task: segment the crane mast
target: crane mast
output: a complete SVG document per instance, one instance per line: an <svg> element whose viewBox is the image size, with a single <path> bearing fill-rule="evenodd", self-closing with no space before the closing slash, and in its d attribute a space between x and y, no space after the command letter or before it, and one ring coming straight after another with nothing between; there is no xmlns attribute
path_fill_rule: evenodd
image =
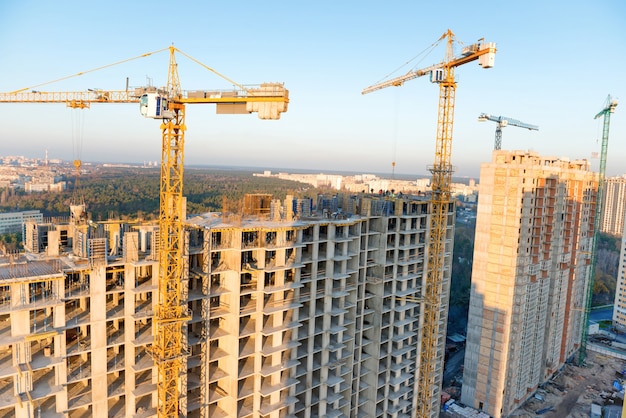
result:
<svg viewBox="0 0 626 418"><path fill-rule="evenodd" d="M416 391L416 417L422 418L438 417L441 386L441 370L445 340L441 326L447 319L446 304L443 293L446 252L446 241L450 239L448 232L448 214L452 210L451 187L453 168L451 162L451 154L456 88L454 68L477 59L483 68L489 68L493 66L496 50L494 43L477 43L464 48L460 57L453 57L454 34L449 30L440 37L439 41L446 39L446 56L444 62L419 70L412 71L403 76L368 87L361 92L364 94L390 86L401 86L405 81L431 73L431 81L439 84L438 114L434 163L429 169L432 175L431 186L431 202L430 233L428 245L428 255L427 274L423 289L423 323L421 333L422 342Z"/></svg>
<svg viewBox="0 0 626 418"><path fill-rule="evenodd" d="M478 118L478 122L488 121L492 121L497 123L495 134L494 150L500 150L502 141L502 128L509 126L513 126L525 128L531 130L537 130L540 128L538 126L525 123L515 119L510 118L503 116L493 116L488 114L482 113Z"/></svg>
<svg viewBox="0 0 626 418"><path fill-rule="evenodd" d="M614 112L619 102L608 95L605 106L593 119L603 118L603 127L598 182L594 221L594 226L591 250L591 256L589 278L586 289L582 330L581 343L578 360L579 364L583 364L586 358L586 351L588 332L588 320L590 312L595 274L597 255L597 247L599 235L600 221L602 215L604 203L603 198L605 183L606 164L608 145L610 119L610 115Z"/></svg>
<svg viewBox="0 0 626 418"><path fill-rule="evenodd" d="M184 138L185 123L184 104L173 104L169 106L174 114L173 118L162 123L162 154L160 186L159 257L158 305L155 312L155 342L152 353L158 368L159 377L158 382L158 417L178 416L179 378L186 355L183 337L183 326L190 317L182 297L182 287L184 278L183 263L184 236L183 221L183 206Z"/></svg>
<svg viewBox="0 0 626 418"><path fill-rule="evenodd" d="M442 363L440 319L442 315L441 308L441 299L444 277L448 217L451 201L451 180L453 169L451 163L451 153L456 84L452 68L445 68L444 73L444 80L440 85L437 132L434 165L429 169L432 175L431 186L431 201L432 211L430 221L430 238L428 248L428 267L424 293L424 314L417 408L417 417L430 417L439 410L436 406L439 402L440 383L437 384L437 365ZM447 319L447 312L443 312L443 317Z"/></svg>
<svg viewBox="0 0 626 418"><path fill-rule="evenodd" d="M159 249L159 260L158 303L155 313L155 342L152 351L158 370L158 416L163 418L179 416L179 400L180 396L179 377L187 354L183 338L183 326L190 317L187 307L182 298L182 288L184 277L183 265L184 233L183 224L184 218L183 197L185 104L173 102L180 97L180 83L173 49L171 47L167 89L170 97L169 110L173 118L163 120L161 125L162 135L162 150L160 184Z"/></svg>

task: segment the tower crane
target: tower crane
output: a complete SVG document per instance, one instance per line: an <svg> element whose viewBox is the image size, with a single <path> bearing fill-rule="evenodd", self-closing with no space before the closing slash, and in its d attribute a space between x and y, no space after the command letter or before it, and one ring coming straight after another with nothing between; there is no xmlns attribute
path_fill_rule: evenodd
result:
<svg viewBox="0 0 626 418"><path fill-rule="evenodd" d="M456 38L452 31L448 29L435 43L446 41L446 55L443 61L428 67L410 71L404 75L364 88L362 95L391 86L401 86L407 81L429 74L432 82L439 84L439 99L435 154L434 165L428 169L432 172L432 182L431 202L432 210L428 248L427 276L423 288L423 319L421 355L417 385L416 404L416 417L422 418L438 416L441 385L441 373L445 340L441 334L446 329L439 326L447 320L447 311L441 308L447 304L447 294L443 293L444 280L450 281L444 277L448 215L451 208L451 180L453 169L451 163L451 149L456 86L454 71L456 67L477 60L479 65L486 69L494 66L496 50L495 43L486 43L482 40L463 48L460 55L454 56L453 48Z"/></svg>
<svg viewBox="0 0 626 418"><path fill-rule="evenodd" d="M538 126L525 123L515 119L510 118L503 116L493 116L488 114L482 113L478 118L478 122L492 121L497 123L495 134L494 150L500 150L502 141L502 128L509 126L514 126L524 128L531 130L537 130L540 128Z"/></svg>
<svg viewBox="0 0 626 418"><path fill-rule="evenodd" d="M180 376L187 353L182 327L190 317L183 295L182 283L184 277L183 180L184 165L185 111L186 104L216 104L216 113L242 114L256 112L260 119L279 119L281 113L288 111L288 92L281 83L264 83L259 86L246 88L198 61L174 47L170 47L49 82L7 93L0 93L0 103L62 103L71 108L85 109L96 103L138 103L143 117L161 120L160 128L162 136L160 186L158 303L155 311L154 340L152 354L158 369L158 400L157 413L160 418L178 417L180 413ZM43 92L35 90L41 86L168 50L170 54L167 85L164 89L148 86L131 90L92 90L73 92ZM176 51L233 84L237 89L225 91L216 90L187 92L182 90L175 55Z"/></svg>
<svg viewBox="0 0 626 418"><path fill-rule="evenodd" d="M584 318L583 318L581 343L578 360L579 364L583 364L586 358L586 351L588 332L588 320L590 312L596 265L597 253L597 246L599 237L600 221L602 215L604 203L603 198L605 183L606 164L608 144L610 120L610 116L618 105L618 101L609 95L606 100L604 108L600 112L595 115L594 120L603 117L603 126L598 180L594 221L594 228L591 249L591 256L589 278L586 289L584 309Z"/></svg>

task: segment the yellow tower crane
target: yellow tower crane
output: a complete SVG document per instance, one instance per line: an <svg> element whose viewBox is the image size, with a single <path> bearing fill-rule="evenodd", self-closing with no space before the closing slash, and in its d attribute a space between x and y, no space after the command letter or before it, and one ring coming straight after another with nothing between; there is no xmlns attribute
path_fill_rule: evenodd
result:
<svg viewBox="0 0 626 418"><path fill-rule="evenodd" d="M89 108L92 103L140 103L140 113L146 117L162 120L160 127L162 134L160 189L158 306L155 313L154 340L152 354L158 369L158 417L163 418L179 417L180 413L180 376L187 352L182 327L190 317L182 289L183 272L184 229L183 190L185 114L185 104L216 104L217 114L241 114L257 112L260 119L279 119L281 113L288 111L288 92L281 83L267 83L247 89L174 47L170 47L45 83L8 93L0 93L0 103L63 103L72 108ZM167 86L160 89L150 86L119 91L90 90L77 92L43 92L35 90L42 86L161 52L170 51L170 57ZM175 52L183 55L238 87L232 90L200 90L187 92L181 89Z"/></svg>
<svg viewBox="0 0 626 418"><path fill-rule="evenodd" d="M416 409L416 417L427 418L438 416L445 342L445 327L440 327L447 321L447 311L441 309L447 304L447 294L442 294L445 267L448 214L451 209L451 181L453 169L451 163L451 151L456 84L453 70L459 66L476 60L484 68L490 68L494 65L496 49L495 44L482 41L463 47L460 56L455 56L453 51L455 35L448 29L433 45L434 47L446 39L446 53L444 61L428 67L410 71L404 75L378 83L364 89L362 95L388 87L403 85L406 81L429 74L432 82L439 84L439 104L434 165L428 169L432 172L431 189L431 202L432 210L428 248L427 275L423 292L424 300L421 355L417 380Z"/></svg>

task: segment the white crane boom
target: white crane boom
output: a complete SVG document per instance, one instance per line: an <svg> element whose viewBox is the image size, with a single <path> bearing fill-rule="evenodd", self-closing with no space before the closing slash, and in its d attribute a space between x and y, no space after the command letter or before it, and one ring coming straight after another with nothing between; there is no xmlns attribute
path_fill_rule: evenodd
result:
<svg viewBox="0 0 626 418"><path fill-rule="evenodd" d="M497 124L495 136L494 150L501 150L502 134L502 128L503 128L509 125L524 128L531 130L539 130L538 126L522 122L518 120L503 116L493 116L485 113L481 113L478 118L478 122L491 121L496 122Z"/></svg>

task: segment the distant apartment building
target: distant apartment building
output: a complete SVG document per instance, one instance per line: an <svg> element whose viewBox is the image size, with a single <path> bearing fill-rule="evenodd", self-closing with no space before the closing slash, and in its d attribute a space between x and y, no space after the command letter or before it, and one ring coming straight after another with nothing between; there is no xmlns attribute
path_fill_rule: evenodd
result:
<svg viewBox="0 0 626 418"><path fill-rule="evenodd" d="M27 193L53 192L60 192L66 190L66 182L52 183L29 183L31 182L25 184L24 189Z"/></svg>
<svg viewBox="0 0 626 418"><path fill-rule="evenodd" d="M317 188L325 188L356 193L385 193L387 192L411 194L423 193L429 191L430 178L421 178L414 180L407 180L380 178L373 174L369 174L349 175L345 176L339 175L331 175L322 173L316 174L300 174L278 173L273 175L271 171L267 170L262 173L255 173L254 176L265 177L273 177L305 183ZM452 187L454 194L458 185L453 184Z"/></svg>
<svg viewBox="0 0 626 418"><path fill-rule="evenodd" d="M183 327L186 347L181 378L181 408L186 417L307 417L412 417L416 409L423 309L421 293L426 275L427 251L430 222L430 201L426 197L342 196L277 200L265 194L245 199L245 214L209 213L187 219L183 285L183 296L192 317ZM28 222L25 244L28 253L0 261L0 416L31 417L153 417L157 412L157 369L150 354L154 314L158 301L158 226L150 224L100 223L88 222L83 206L73 206L70 222ZM452 207L448 219L441 320L445 324L449 292L454 216ZM439 388L433 397L434 416L438 416ZM441 387L441 375L434 382ZM438 351L443 353L443 337Z"/></svg>
<svg viewBox="0 0 626 418"><path fill-rule="evenodd" d="M69 166L64 167L59 165L49 166L44 166L36 164L30 165L4 165L0 164L0 188L6 188L18 190L23 190L28 193L50 191L57 192L65 190L67 186L64 176L68 174L73 174Z"/></svg>
<svg viewBox="0 0 626 418"><path fill-rule="evenodd" d="M588 161L573 161L544 157L532 152L508 151L493 151L491 162L481 165L471 292L461 401L496 418L508 416L527 399L577 351L581 343L586 286L588 281L597 189L597 175L591 171Z"/></svg>
<svg viewBox="0 0 626 418"><path fill-rule="evenodd" d="M27 193L48 192L60 192L66 190L67 184L59 177L55 177L53 178L40 178L34 179L24 184L24 189Z"/></svg>
<svg viewBox="0 0 626 418"><path fill-rule="evenodd" d="M623 230L621 238L621 247L618 265L617 279L613 312L613 323L622 332L626 331L626 230Z"/></svg>
<svg viewBox="0 0 626 418"><path fill-rule="evenodd" d="M601 220L601 231L612 235L621 236L623 232L626 213L626 175L606 178L604 194L604 205Z"/></svg>
<svg viewBox="0 0 626 418"><path fill-rule="evenodd" d="M43 214L38 210L27 210L29 211L12 212L0 213L0 234L13 233L22 232L24 226L27 221L43 222Z"/></svg>

